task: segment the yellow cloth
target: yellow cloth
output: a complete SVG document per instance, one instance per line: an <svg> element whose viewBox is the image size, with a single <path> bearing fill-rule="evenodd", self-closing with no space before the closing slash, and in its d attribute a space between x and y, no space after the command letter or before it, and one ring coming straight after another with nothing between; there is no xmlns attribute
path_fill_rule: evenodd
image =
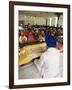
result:
<svg viewBox="0 0 72 90"><path fill-rule="evenodd" d="M25 46L19 50L20 54L19 52L19 65L26 64L28 63L33 59L40 56L46 49L46 43L39 43L41 44L29 45Z"/></svg>

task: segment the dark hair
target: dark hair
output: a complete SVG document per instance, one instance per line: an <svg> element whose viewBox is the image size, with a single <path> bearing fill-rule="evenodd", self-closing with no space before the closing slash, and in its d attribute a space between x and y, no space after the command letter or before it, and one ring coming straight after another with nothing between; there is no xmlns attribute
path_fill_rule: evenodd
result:
<svg viewBox="0 0 72 90"><path fill-rule="evenodd" d="M63 37L62 36L58 36L57 38L57 42L61 43L62 45L63 43Z"/></svg>

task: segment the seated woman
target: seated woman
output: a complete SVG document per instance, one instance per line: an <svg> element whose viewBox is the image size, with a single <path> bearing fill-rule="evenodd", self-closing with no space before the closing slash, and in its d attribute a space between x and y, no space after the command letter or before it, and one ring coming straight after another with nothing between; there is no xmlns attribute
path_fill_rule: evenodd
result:
<svg viewBox="0 0 72 90"><path fill-rule="evenodd" d="M27 38L24 32L25 31L20 31L19 42L22 43L28 40L27 39Z"/></svg>
<svg viewBox="0 0 72 90"><path fill-rule="evenodd" d="M28 34L28 41L34 41L35 39L33 33L30 31Z"/></svg>

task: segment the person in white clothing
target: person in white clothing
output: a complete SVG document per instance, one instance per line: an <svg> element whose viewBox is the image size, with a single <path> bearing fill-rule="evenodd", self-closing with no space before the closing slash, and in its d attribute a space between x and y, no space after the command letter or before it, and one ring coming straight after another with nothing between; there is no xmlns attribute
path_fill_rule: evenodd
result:
<svg viewBox="0 0 72 90"><path fill-rule="evenodd" d="M57 78L58 76L58 78L63 76L61 72L63 72L62 69L62 65L61 67L62 63L63 59L64 58L60 58L63 56L61 56L62 52L61 54L60 50L63 46L63 42L62 44L63 40L62 38L62 41L60 37L58 37L56 45L56 47L49 47L46 52L42 54L39 60L35 60L34 62L39 72L43 78ZM60 59L61 59L62 59L61 61Z"/></svg>
<svg viewBox="0 0 72 90"><path fill-rule="evenodd" d="M61 36L60 35L57 39L56 47L60 50L60 76L63 77L63 37Z"/></svg>

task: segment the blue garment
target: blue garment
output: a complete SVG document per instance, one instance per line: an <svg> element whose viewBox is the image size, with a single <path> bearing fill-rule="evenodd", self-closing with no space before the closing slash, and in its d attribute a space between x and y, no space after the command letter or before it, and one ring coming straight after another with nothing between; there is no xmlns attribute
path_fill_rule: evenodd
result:
<svg viewBox="0 0 72 90"><path fill-rule="evenodd" d="M50 47L56 47L56 38L55 37L48 34L45 34L45 40L49 48Z"/></svg>

